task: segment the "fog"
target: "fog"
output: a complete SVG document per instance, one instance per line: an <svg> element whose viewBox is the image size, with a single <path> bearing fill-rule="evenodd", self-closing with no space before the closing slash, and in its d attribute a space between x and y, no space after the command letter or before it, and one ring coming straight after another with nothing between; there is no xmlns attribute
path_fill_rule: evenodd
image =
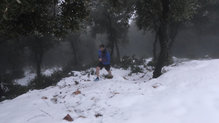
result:
<svg viewBox="0 0 219 123"><path fill-rule="evenodd" d="M188 23L185 23L180 26L178 33L176 37L172 51L172 55L176 57L183 58L188 58L195 59L208 57L211 58L219 58L219 19L218 10L216 5L213 7L209 7L207 11L203 15L196 17ZM77 41L74 36L70 35L62 41L60 42L47 52L46 53L43 58L43 66L45 67L60 66L64 66L74 61L74 56L72 48L70 42L74 42L76 48L77 54L77 58L79 65L83 65L95 63L97 59L98 46L101 44L107 45L107 34L103 33L104 34L96 34L96 36L92 36L92 31L88 28L80 32L80 37ZM149 31L145 31L139 30L135 24L135 20L133 20L129 28L127 36L127 41L123 42L119 42L119 45L121 56L132 56L141 57L145 58L152 57L153 44L155 36L154 32Z"/></svg>
<svg viewBox="0 0 219 123"><path fill-rule="evenodd" d="M218 17L215 25L211 23L211 24L208 23L200 25L202 27L196 28L192 26L183 27L180 29L173 47L173 56L181 58L189 58L193 59L209 57L212 58L219 58L219 28L215 28L218 26L217 23L219 20ZM137 57L143 57L145 58L152 57L152 48L154 40L154 32L144 32L138 29L135 24L131 24L129 29L128 36L128 41L125 43L120 43L120 48L121 56L131 56L135 55ZM97 57L98 47L101 44L106 44L106 35L102 34L97 36L96 39L92 37L88 34L85 34L80 37L80 41L77 48L79 56L79 60L81 64L87 64L95 62ZM45 55L44 60L44 65L65 65L73 59L72 50L68 41L63 41L57 46L52 49ZM72 37L67 40L74 40Z"/></svg>

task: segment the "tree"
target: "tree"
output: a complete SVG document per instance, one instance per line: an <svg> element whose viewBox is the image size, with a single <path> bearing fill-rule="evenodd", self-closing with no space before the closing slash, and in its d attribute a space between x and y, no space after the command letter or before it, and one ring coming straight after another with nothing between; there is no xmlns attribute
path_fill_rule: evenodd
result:
<svg viewBox="0 0 219 123"><path fill-rule="evenodd" d="M0 7L1 13L0 13L3 18L0 21L1 26L0 31L1 35L5 35L11 38L17 38L24 37L27 39L25 43L30 49L33 53L36 66L37 76L40 77L41 75L41 68L43 57L46 51L52 47L57 41L63 37L69 32L74 30L78 30L80 26L80 22L86 18L88 13L88 7L87 9L88 0L81 1L75 0L66 0L61 2L61 3L57 0L47 1L49 0L24 0L10 1L4 0Z"/></svg>
<svg viewBox="0 0 219 123"><path fill-rule="evenodd" d="M214 31L218 29L216 25L218 21L214 20L218 18L217 14L219 11L219 1L215 0L199 0L200 2L200 7L198 12L193 18L190 23L190 25L192 25L200 34L200 32L204 32L206 35L206 32L204 31L208 30L208 32L212 31L213 33L217 31ZM212 15L215 18L213 19L212 20Z"/></svg>
<svg viewBox="0 0 219 123"><path fill-rule="evenodd" d="M86 28L89 15L90 4L89 1L85 0L85 1L70 0L66 0L61 6L62 10L62 25L64 25L64 27L68 34L67 39L68 40L70 44L72 49L72 53L74 58L73 64L74 66L78 65L78 51L77 47L79 43L80 39L81 31L85 29ZM78 16L75 16L76 15Z"/></svg>
<svg viewBox="0 0 219 123"><path fill-rule="evenodd" d="M108 43L107 45L110 49L110 53L112 57L114 53L114 49L116 49L116 57L117 55L116 61L120 61L120 57L119 44L120 43L127 41L127 34L129 26L128 21L129 23L129 18L132 16L133 8L132 4L133 5L130 1L122 0L113 0L115 1L107 0L105 1L97 0L95 4L94 3L94 8L92 12L91 13L91 19L93 23L91 32L92 30L93 35L95 35L99 33L106 33L107 35Z"/></svg>
<svg viewBox="0 0 219 123"><path fill-rule="evenodd" d="M23 77L23 69L22 69L25 64L24 55L24 46L21 40L10 40L0 39L1 40L3 40L0 45L0 78L0 82L4 81L2 82L9 84L10 81L11 83L11 80L16 78Z"/></svg>
<svg viewBox="0 0 219 123"><path fill-rule="evenodd" d="M196 0L186 0L188 1L182 0L173 0L175 1L167 0L138 0L136 4L136 13L137 15L136 22L139 29L154 31L155 33L155 43L158 39L159 41L160 47L160 51L159 56L156 63L155 68L153 75L154 79L160 76L161 75L161 71L163 67L168 60L169 54L169 46L171 46L173 42L174 41L170 41L170 38L174 39L176 34L173 33L175 29L175 26L172 26L176 23L183 22L192 18L196 12L198 7L198 1ZM172 34L171 35L170 37L168 33ZM171 28L169 28L170 26L171 24Z"/></svg>
<svg viewBox="0 0 219 123"><path fill-rule="evenodd" d="M79 65L79 60L78 62L79 58L78 53L78 48L80 40L81 33L79 32L75 32L71 34L67 37L67 39L69 42L72 50L73 58L73 64L74 66Z"/></svg>

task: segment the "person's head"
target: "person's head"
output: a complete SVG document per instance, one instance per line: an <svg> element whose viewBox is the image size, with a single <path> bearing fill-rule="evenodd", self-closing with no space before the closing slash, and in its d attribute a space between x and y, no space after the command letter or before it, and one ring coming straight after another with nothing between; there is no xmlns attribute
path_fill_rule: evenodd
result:
<svg viewBox="0 0 219 123"><path fill-rule="evenodd" d="M105 47L102 43L99 47L101 51L104 51L105 49Z"/></svg>

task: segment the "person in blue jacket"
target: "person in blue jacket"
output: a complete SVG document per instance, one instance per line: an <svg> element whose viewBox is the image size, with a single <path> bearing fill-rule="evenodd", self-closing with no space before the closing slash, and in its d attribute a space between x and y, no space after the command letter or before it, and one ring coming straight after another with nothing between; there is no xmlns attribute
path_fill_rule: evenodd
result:
<svg viewBox="0 0 219 123"><path fill-rule="evenodd" d="M97 78L94 80L97 81L99 80L99 73L102 68L105 68L106 69L108 73L107 77L111 78L112 76L112 72L111 74L110 67L111 67L110 64L110 53L108 52L103 44L102 44L99 46L98 57L99 62L96 68L96 72Z"/></svg>

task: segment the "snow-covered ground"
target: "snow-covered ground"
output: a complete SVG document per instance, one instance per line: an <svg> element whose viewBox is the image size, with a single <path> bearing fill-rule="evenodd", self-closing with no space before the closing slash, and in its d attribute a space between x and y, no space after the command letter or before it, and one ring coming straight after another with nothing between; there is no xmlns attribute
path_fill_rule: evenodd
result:
<svg viewBox="0 0 219 123"><path fill-rule="evenodd" d="M35 73L29 68L27 68L23 71L25 71L24 76L23 78L17 79L15 80L15 84L18 84L23 86L27 86L31 81L32 80L36 77L36 73ZM50 76L56 71L62 70L62 68L58 67L53 67L55 68L45 69L42 71L42 74L46 76Z"/></svg>
<svg viewBox="0 0 219 123"><path fill-rule="evenodd" d="M68 122L62 119L68 114L73 118L75 123L219 123L219 60L203 60L199 61L189 61L181 63L175 66L165 68L167 72L159 78L150 80L151 76L151 72L145 70L145 74L143 74L128 76L129 70L113 69L114 78L107 80L102 79L100 82L93 82L94 76L90 76L82 72L74 72L74 76L62 79L56 86L47 88L42 90L34 90L20 96L12 100L4 101L0 103L0 123L64 123Z"/></svg>

